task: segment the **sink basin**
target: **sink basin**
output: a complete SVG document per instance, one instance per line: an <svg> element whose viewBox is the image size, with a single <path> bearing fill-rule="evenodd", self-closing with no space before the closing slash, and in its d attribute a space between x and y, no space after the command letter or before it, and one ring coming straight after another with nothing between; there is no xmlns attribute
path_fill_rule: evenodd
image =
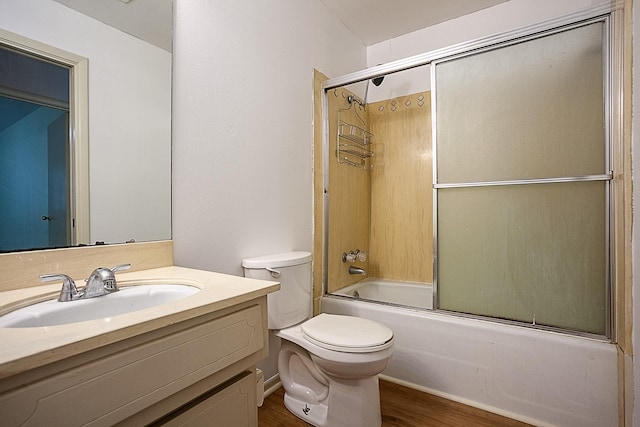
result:
<svg viewBox="0 0 640 427"><path fill-rule="evenodd" d="M123 287L117 292L103 296L67 302L60 302L55 299L34 304L12 311L0 317L0 327L7 328L19 328L52 326L98 319L108 321L111 317L144 309L172 302L191 295L199 291L198 287L180 284L154 284Z"/></svg>

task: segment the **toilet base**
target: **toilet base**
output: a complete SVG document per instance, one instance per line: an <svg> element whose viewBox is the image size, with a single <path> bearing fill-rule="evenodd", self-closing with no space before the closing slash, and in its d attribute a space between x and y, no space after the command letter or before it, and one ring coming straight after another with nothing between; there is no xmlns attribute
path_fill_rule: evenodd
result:
<svg viewBox="0 0 640 427"><path fill-rule="evenodd" d="M286 408L299 418L316 427L380 427L382 423L380 407L378 376L355 380L348 380L333 378L330 383L328 396L324 401L317 403L306 402L303 398L294 397L285 392L284 401ZM331 408L330 413L327 408Z"/></svg>
<svg viewBox="0 0 640 427"><path fill-rule="evenodd" d="M380 427L382 423L380 404L378 374L383 371L393 351L393 346L371 353L359 353L355 354L330 351L312 345L302 337L299 327L279 331L278 336L283 338L278 358L278 368L285 395L285 404L288 410L304 421L318 427ZM313 348L314 353L297 344L298 342Z"/></svg>
<svg viewBox="0 0 640 427"><path fill-rule="evenodd" d="M323 404L310 404L285 393L284 400L285 407L292 413L304 421L314 426L320 427L321 426L327 426L327 406Z"/></svg>

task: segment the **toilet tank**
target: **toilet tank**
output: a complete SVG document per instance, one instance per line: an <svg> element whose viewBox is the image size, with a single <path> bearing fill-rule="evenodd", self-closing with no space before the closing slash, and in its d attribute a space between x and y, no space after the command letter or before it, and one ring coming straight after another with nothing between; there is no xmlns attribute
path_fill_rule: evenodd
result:
<svg viewBox="0 0 640 427"><path fill-rule="evenodd" d="M280 290L274 293L268 294L268 329L282 329L297 324L311 317L313 312L312 303L312 288L311 253L302 251L290 252L247 258L242 261L245 277L280 282L281 286Z"/></svg>

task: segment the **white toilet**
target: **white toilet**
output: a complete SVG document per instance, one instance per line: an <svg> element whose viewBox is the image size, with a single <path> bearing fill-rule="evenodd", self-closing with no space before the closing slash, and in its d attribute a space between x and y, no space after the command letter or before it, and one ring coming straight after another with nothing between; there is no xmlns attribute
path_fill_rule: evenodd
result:
<svg viewBox="0 0 640 427"><path fill-rule="evenodd" d="M312 317L311 253L307 252L291 252L244 259L242 263L246 277L281 282L281 290L268 295L268 329L277 330L276 335L283 340L278 358L279 375L285 391L285 405L289 411L312 425L333 427L348 426L374 427L381 425L378 375L386 366L393 352L394 333L382 324L358 317L324 314Z"/></svg>

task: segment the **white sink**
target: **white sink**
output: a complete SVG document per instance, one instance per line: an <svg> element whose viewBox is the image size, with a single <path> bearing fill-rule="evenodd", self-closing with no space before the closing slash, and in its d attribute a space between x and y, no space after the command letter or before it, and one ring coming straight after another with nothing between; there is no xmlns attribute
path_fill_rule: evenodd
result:
<svg viewBox="0 0 640 427"><path fill-rule="evenodd" d="M55 299L34 304L12 311L0 317L0 328L20 328L50 326L100 319L108 321L111 317L172 302L191 295L199 291L198 287L180 284L155 284L153 285L140 285L120 288L118 292L88 299L65 302L60 302Z"/></svg>

